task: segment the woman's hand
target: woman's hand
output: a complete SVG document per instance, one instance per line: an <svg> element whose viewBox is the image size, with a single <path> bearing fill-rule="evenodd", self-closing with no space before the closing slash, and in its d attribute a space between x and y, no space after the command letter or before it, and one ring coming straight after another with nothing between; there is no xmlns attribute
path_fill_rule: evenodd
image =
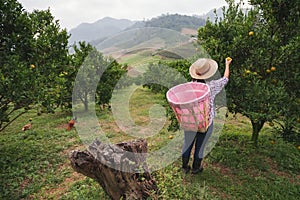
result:
<svg viewBox="0 0 300 200"><path fill-rule="evenodd" d="M227 56L226 60L225 64L226 62L226 66L229 66L231 64L232 60L232 58L228 57Z"/></svg>
<svg viewBox="0 0 300 200"><path fill-rule="evenodd" d="M226 63L225 61L226 65L225 66L224 77L229 78L230 72L229 67L232 61L232 58L228 57L226 59Z"/></svg>

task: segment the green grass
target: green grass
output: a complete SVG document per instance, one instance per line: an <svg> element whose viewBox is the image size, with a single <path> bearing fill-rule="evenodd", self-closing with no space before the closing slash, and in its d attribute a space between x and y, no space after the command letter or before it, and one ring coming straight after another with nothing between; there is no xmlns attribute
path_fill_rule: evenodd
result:
<svg viewBox="0 0 300 200"><path fill-rule="evenodd" d="M137 52L137 53L134 52L125 56L124 55L120 61L120 63L130 65L128 66L140 67L147 66L147 64L152 63L158 62L159 61L159 57L157 56L152 56L152 51L150 50L142 50L141 52ZM139 69L142 70L144 69Z"/></svg>
<svg viewBox="0 0 300 200"><path fill-rule="evenodd" d="M65 170L58 171L58 169L64 162L67 158L67 154L62 154L65 150L80 144L80 140L74 131L70 132L66 132L65 129L61 127L62 124L67 122L71 118L67 115L60 113L53 115L36 116L34 113L29 113L16 121L3 132L1 132L0 139L0 177L1 183L0 190L0 194L4 198L17 199L27 197L37 192L42 188L46 186L56 185L58 183L62 182L71 171ZM33 118L33 127L31 130L24 132L21 131L22 126L27 123L29 118Z"/></svg>
<svg viewBox="0 0 300 200"><path fill-rule="evenodd" d="M223 131L216 145L204 161L204 171L199 175L183 174L180 169L181 163L180 157L164 168L152 173L157 182L159 189L159 196L153 196L152 199L272 199L278 200L283 199L298 199L300 191L300 152L293 144L284 142L273 134L271 127L265 126L260 135L258 148L254 148L250 141L251 135L251 127L248 120L240 116L234 118L230 116L226 121ZM72 117L71 113L58 112L54 114L37 116L34 112L30 112L14 122L4 131L0 133L0 199L109 199L101 187L93 180L75 172L70 166L68 158L70 152L74 149L85 149L75 129L69 132L65 130L65 126ZM152 105L160 102L161 96L157 94L153 94L146 89L139 89L133 95L130 101L130 111L133 119L141 126L145 126L149 123L148 110ZM114 142L126 141L132 138L120 130L114 122L110 110L98 111L99 120L109 139ZM170 142L169 136L179 134L168 132L165 127L161 132L147 139L150 151L158 149ZM29 118L33 118L33 128L25 132L21 131L22 126L27 123ZM143 96L143 102L139 97Z"/></svg>

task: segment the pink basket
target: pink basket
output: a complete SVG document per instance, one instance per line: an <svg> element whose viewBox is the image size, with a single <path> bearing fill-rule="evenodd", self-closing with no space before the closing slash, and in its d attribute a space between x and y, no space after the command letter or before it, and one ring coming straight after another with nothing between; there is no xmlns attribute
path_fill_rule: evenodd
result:
<svg viewBox="0 0 300 200"><path fill-rule="evenodd" d="M169 89L166 95L169 103L175 113L177 119L181 127L185 130L195 131L200 132L206 132L209 125L210 100L210 91L208 85L203 83L195 82L190 82L181 84Z"/></svg>

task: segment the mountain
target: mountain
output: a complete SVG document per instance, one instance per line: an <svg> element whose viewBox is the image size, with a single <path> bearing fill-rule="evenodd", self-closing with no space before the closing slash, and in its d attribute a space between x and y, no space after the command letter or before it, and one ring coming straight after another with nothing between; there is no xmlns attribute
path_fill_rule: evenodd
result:
<svg viewBox="0 0 300 200"><path fill-rule="evenodd" d="M90 42L94 40L100 40L117 33L120 32L128 27L132 26L136 22L126 19L115 19L110 17L106 17L104 18L99 20L93 23L83 23L78 26L77 27L70 30L71 37L70 37L69 41L72 45L74 42L83 41Z"/></svg>
<svg viewBox="0 0 300 200"><path fill-rule="evenodd" d="M145 22L145 27L156 27L165 28L181 32L183 28L196 29L196 30L200 27L205 25L206 21L202 18L194 16L181 15L177 14L168 14L166 15L162 15Z"/></svg>
<svg viewBox="0 0 300 200"><path fill-rule="evenodd" d="M205 20L199 17L175 14L169 15L170 14L164 15L164 14L160 16L146 21L133 21L126 19L116 19L108 17L99 20L93 23L83 23L78 26L70 31L71 36L69 42L72 44L79 41L84 41L88 42L92 44L97 44L102 41L109 37L121 32L139 28L150 27L156 27L169 29L181 32L180 31L184 28L192 29L197 30L201 26L205 25Z"/></svg>
<svg viewBox="0 0 300 200"><path fill-rule="evenodd" d="M208 12L207 14L199 16L191 16L176 14L163 14L160 16L144 21L133 21L126 19L115 19L110 17L106 17L97 21L93 23L83 23L76 27L70 30L71 36L69 40L70 44L80 41L85 41L95 46L100 43L106 39L116 35L121 32L128 31L135 29L149 27L155 27L173 30L180 32L191 32L187 35L193 35L197 34L197 29L202 26L204 26L207 20L214 22L216 17L215 10L219 19L223 17L223 12L222 7L216 10L214 9Z"/></svg>

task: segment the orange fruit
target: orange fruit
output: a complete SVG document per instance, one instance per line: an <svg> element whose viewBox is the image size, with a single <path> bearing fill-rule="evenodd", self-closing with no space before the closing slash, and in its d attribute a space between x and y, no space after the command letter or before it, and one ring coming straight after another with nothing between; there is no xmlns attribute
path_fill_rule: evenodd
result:
<svg viewBox="0 0 300 200"><path fill-rule="evenodd" d="M271 71L276 71L276 67L271 67Z"/></svg>
<svg viewBox="0 0 300 200"><path fill-rule="evenodd" d="M173 135L169 135L168 139L169 137L169 139L173 139Z"/></svg>
<svg viewBox="0 0 300 200"><path fill-rule="evenodd" d="M35 67L36 66L32 64L30 65L31 69L34 69Z"/></svg>
<svg viewBox="0 0 300 200"><path fill-rule="evenodd" d="M273 140L272 139L271 144L275 144L275 141Z"/></svg>
<svg viewBox="0 0 300 200"><path fill-rule="evenodd" d="M299 149L297 150L300 150L300 146L296 147Z"/></svg>
<svg viewBox="0 0 300 200"><path fill-rule="evenodd" d="M269 69L267 69L266 72L269 73L272 71Z"/></svg>
<svg viewBox="0 0 300 200"><path fill-rule="evenodd" d="M254 34L253 30L252 32L251 30L248 34L250 35L248 36L253 36Z"/></svg>

